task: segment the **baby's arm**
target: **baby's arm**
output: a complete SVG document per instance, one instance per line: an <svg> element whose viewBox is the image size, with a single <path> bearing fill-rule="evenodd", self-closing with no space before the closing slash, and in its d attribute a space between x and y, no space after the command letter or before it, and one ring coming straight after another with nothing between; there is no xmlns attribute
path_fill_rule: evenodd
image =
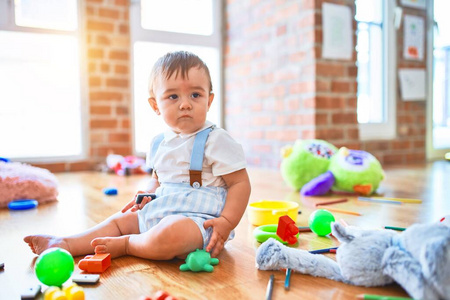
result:
<svg viewBox="0 0 450 300"><path fill-rule="evenodd" d="M131 201L122 208L121 212L124 213L131 208L131 211L134 212L143 208L147 203L151 201L151 197L144 197L144 198L140 204L136 204L136 198L138 194L147 193L154 193L155 191L159 186L158 178L155 172L153 172L153 173L147 188L146 191L138 191L135 195Z"/></svg>
<svg viewBox="0 0 450 300"><path fill-rule="evenodd" d="M246 169L241 169L241 170L222 176L228 187L228 191L224 207L220 217L205 221L203 226L206 228L213 227L213 232L209 243L205 249L209 252L213 250L211 255L215 257L221 252L230 233L239 223L244 213L248 203L251 189L250 183Z"/></svg>

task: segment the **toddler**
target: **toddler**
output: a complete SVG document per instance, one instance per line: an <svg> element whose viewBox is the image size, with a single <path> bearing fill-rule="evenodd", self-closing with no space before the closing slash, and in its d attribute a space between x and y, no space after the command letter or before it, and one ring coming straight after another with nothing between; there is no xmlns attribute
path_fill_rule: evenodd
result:
<svg viewBox="0 0 450 300"><path fill-rule="evenodd" d="M60 247L66 249L74 256L96 253L111 253L112 257L127 255L156 260L166 260L178 257L183 258L189 253L199 248L205 248L214 258L221 252L226 242L234 236L233 230L241 219L248 203L251 188L246 169L246 163L242 147L232 139L226 131L213 125L205 118L214 98L209 70L203 61L192 53L181 51L166 54L156 62L151 72L149 88L150 96L148 102L157 115L161 116L170 129L154 138L147 156L147 163L153 170L152 177L147 190L138 192L135 196L122 210L87 231L72 236L62 237L43 235L32 235L24 238L34 253L39 254L51 247ZM141 193L154 193L156 197L144 197L142 202L136 203L136 196Z"/></svg>

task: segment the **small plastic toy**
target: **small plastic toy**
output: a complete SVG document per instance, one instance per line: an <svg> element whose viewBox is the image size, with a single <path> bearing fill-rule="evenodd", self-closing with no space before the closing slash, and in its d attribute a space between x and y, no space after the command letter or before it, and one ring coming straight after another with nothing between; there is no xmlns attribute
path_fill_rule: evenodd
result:
<svg viewBox="0 0 450 300"><path fill-rule="evenodd" d="M282 215L279 219L278 225L276 233L283 241L287 241L291 246L297 242L297 236L299 232L299 230L294 221L287 215L283 216Z"/></svg>
<svg viewBox="0 0 450 300"><path fill-rule="evenodd" d="M287 244L287 242L282 240L276 233L278 226L277 224L270 224L268 225L264 225L256 227L253 231L253 235L256 240L260 243L266 242L265 241L270 238L273 238L284 244Z"/></svg>
<svg viewBox="0 0 450 300"><path fill-rule="evenodd" d="M219 260L216 258L211 258L210 253L203 250L197 249L193 252L189 253L186 259L186 263L181 265L180 268L181 271L185 271L200 272L200 271L213 272L214 269L213 266L218 264Z"/></svg>
<svg viewBox="0 0 450 300"><path fill-rule="evenodd" d="M153 297L142 296L139 300L177 300L175 297L171 296L168 292L160 290L156 292Z"/></svg>
<svg viewBox="0 0 450 300"><path fill-rule="evenodd" d="M313 232L317 234L319 236L325 236L331 233L331 223L335 221L335 218L332 213L327 210L323 209L318 209L311 214L309 218L309 226Z"/></svg>
<svg viewBox="0 0 450 300"><path fill-rule="evenodd" d="M280 217L284 215L289 215L291 219L296 220L298 216L299 203L292 201L261 200L261 201L252 202L248 206L248 217L251 224L257 226L273 224L277 224Z"/></svg>
<svg viewBox="0 0 450 300"><path fill-rule="evenodd" d="M109 188L104 188L103 191L104 194L107 195L117 195L118 193L118 192L117 188L111 187L107 187Z"/></svg>
<svg viewBox="0 0 450 300"><path fill-rule="evenodd" d="M104 254L100 254L90 255L87 256L83 259L79 261L78 266L80 269L89 273L101 273L105 271L111 264L111 256L108 252Z"/></svg>
<svg viewBox="0 0 450 300"><path fill-rule="evenodd" d="M138 204L140 204L142 201L144 197L149 197L153 200L156 199L156 195L153 193L149 193L151 194L139 194L137 195L135 203Z"/></svg>
<svg viewBox="0 0 450 300"><path fill-rule="evenodd" d="M15 200L8 203L8 208L11 210L25 210L35 208L38 206L38 201L31 199L25 199L21 200Z"/></svg>
<svg viewBox="0 0 450 300"><path fill-rule="evenodd" d="M145 159L135 156L125 156L109 153L106 159L106 163L108 170L122 176L126 175L137 174L143 174L148 173L145 162Z"/></svg>
<svg viewBox="0 0 450 300"><path fill-rule="evenodd" d="M63 287L62 291L59 287L52 286L48 288L47 289L44 294L44 300L84 300L85 296L84 289L73 282L70 286L64 287Z"/></svg>
<svg viewBox="0 0 450 300"><path fill-rule="evenodd" d="M21 293L21 299L35 299L41 292L41 285L35 285L35 286L27 288L26 290Z"/></svg>
<svg viewBox="0 0 450 300"><path fill-rule="evenodd" d="M86 285L91 284L89 285L95 284L99 282L100 276L99 274L79 274L72 276L72 282L73 282L80 285Z"/></svg>
<svg viewBox="0 0 450 300"><path fill-rule="evenodd" d="M50 286L60 286L69 279L71 275L74 270L74 262L73 258L69 252L61 248L53 247L55 248L50 248L41 253L37 260L35 264L35 272L38 279L44 284Z"/></svg>

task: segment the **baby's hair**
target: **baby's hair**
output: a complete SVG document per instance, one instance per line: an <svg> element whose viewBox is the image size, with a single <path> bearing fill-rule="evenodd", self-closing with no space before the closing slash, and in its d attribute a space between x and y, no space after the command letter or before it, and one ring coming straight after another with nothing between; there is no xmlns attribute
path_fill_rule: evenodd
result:
<svg viewBox="0 0 450 300"><path fill-rule="evenodd" d="M150 75L149 84L149 88L150 96L154 97L153 89L158 78L162 78L169 79L174 73L176 78L179 74L183 79L188 78L188 73L191 68L196 68L204 70L208 78L209 82L209 92L212 93L212 84L209 70L206 64L196 55L190 52L184 51L178 51L176 52L170 52L159 58L155 63L153 67Z"/></svg>

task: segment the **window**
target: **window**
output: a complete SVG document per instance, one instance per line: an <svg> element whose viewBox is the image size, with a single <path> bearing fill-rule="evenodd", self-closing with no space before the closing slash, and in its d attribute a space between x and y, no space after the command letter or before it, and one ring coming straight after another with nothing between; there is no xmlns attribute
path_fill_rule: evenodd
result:
<svg viewBox="0 0 450 300"><path fill-rule="evenodd" d="M132 40L133 62L133 78L134 146L136 154L142 154L148 151L152 137L166 129L163 120L153 112L148 103L148 80L152 66L157 59L168 52L184 50L197 54L207 65L210 70L215 98L208 114L208 119L221 127L221 58L221 32L220 1L214 0L143 0L131 2L130 20Z"/></svg>
<svg viewBox="0 0 450 300"><path fill-rule="evenodd" d="M429 73L430 78L428 86L432 86L429 97L433 101L429 101L428 114L427 155L430 158L437 158L442 159L444 153L450 150L450 21L447 16L447 13L450 8L450 2L443 0L434 0L433 8L430 9L429 14L433 29L430 33L430 38L433 42L429 43L430 47L427 52L434 54L429 56L428 69L433 70Z"/></svg>
<svg viewBox="0 0 450 300"><path fill-rule="evenodd" d="M76 0L48 0L32 1L18 0L12 1L0 0L0 89L2 93L0 100L0 128L2 128L1 156L22 161L49 161L81 157L83 153L82 140L81 101L78 25L78 5Z"/></svg>
<svg viewBox="0 0 450 300"><path fill-rule="evenodd" d="M357 64L358 70L357 81L358 85L357 98L357 111L358 121L360 125L360 136L362 140L375 139L390 139L395 137L395 45L395 31L392 24L385 20L392 20L393 6L394 2L386 0L355 0L356 7L357 35Z"/></svg>

